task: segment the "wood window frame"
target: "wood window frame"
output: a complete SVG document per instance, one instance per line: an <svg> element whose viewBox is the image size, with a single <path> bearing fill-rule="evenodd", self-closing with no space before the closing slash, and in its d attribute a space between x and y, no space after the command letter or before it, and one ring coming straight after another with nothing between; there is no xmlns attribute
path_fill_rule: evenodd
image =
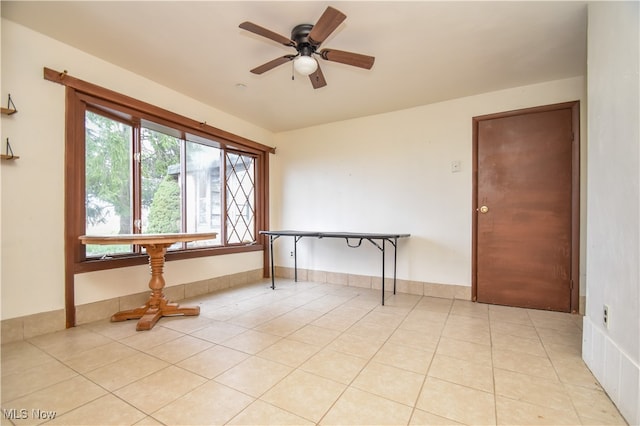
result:
<svg viewBox="0 0 640 426"><path fill-rule="evenodd" d="M268 228L269 196L269 154L275 154L275 148L270 147L150 104L73 77L64 72L57 71L44 67L44 79L66 86L65 99L65 196L64 204L65 230L65 298L66 328L75 326L75 289L74 280L75 274L93 271L140 265L149 262L146 254L134 253L110 259L86 259L84 247L78 238L85 233L86 220L85 203L85 112L89 104L93 109L98 105L113 111L124 111L160 124L177 127L218 142L221 148L254 156L256 160L256 209L255 213L256 235L256 244L225 245L223 233L223 246L182 250L167 253L166 261L257 251L263 251L263 260L267 257L265 239L257 231ZM227 212L223 210L222 233ZM263 273L268 276L266 265Z"/></svg>

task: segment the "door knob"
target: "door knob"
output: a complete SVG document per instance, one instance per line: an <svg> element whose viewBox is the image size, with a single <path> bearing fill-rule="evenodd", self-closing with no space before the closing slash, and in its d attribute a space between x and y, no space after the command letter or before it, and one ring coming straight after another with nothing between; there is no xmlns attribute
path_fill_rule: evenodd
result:
<svg viewBox="0 0 640 426"><path fill-rule="evenodd" d="M482 206L477 210L481 213L486 214L489 210L488 206L484 205Z"/></svg>

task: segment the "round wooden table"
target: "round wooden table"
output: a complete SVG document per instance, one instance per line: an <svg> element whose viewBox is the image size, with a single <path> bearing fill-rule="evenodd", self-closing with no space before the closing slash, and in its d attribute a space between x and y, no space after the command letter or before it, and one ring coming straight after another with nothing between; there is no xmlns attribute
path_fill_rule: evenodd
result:
<svg viewBox="0 0 640 426"><path fill-rule="evenodd" d="M177 242L189 242L199 240L216 239L217 233L212 233L149 234L90 235L85 235L78 238L84 244L112 245L125 244L135 244L144 247L148 255L151 274L149 285L151 292L149 299L144 305L138 308L118 312L111 317L112 322L134 319L138 319L136 330L150 330L161 317L178 315L195 316L200 314L200 307L182 307L175 303L170 303L164 295L163 290L165 286L163 272L166 249Z"/></svg>

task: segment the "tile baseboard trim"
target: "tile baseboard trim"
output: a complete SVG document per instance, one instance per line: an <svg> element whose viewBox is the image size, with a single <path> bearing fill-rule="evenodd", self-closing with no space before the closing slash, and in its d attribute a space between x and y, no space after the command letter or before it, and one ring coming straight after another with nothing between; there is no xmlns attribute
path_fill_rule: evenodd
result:
<svg viewBox="0 0 640 426"><path fill-rule="evenodd" d="M471 287L467 286L451 284L443 284L397 279L396 284L396 292L416 295L454 299L471 300ZM343 285L355 287L378 289L380 290L382 286L382 278L378 276L357 275L342 273L303 269L298 268L298 280L305 281ZM294 268L283 267L275 266L275 275L277 278L294 279ZM393 278L385 277L385 290L393 289Z"/></svg>
<svg viewBox="0 0 640 426"><path fill-rule="evenodd" d="M65 329L65 309L60 309L0 321L0 343L7 343L24 340L40 335L63 330ZM165 288L164 292L168 299L176 302L193 297L259 281L263 279L263 269L253 270L222 276L196 282L181 284ZM149 291L139 293L76 306L76 325L80 325L109 318L115 313L123 310L136 308L145 304L149 295Z"/></svg>
<svg viewBox="0 0 640 426"><path fill-rule="evenodd" d="M631 425L640 425L640 365L628 354L623 350L617 344L598 322L594 322L590 317L586 316L583 319L583 335L582 354L583 360L627 422Z"/></svg>

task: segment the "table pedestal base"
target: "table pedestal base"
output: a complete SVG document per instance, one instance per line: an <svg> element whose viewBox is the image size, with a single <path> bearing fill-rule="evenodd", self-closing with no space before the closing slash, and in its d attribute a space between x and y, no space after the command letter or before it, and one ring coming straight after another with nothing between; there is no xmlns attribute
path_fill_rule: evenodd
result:
<svg viewBox="0 0 640 426"><path fill-rule="evenodd" d="M111 319L112 322L122 321L132 319L139 319L136 329L137 331L150 330L161 317L178 315L195 316L199 315L200 311L200 307L181 307L175 303L170 303L163 294L163 290L165 286L165 281L163 275L163 269L165 261L165 254L167 249L173 243L147 243L149 244L140 243L146 250L149 256L149 262L151 273L151 278L149 284L151 290L151 294L145 305L135 309L122 311L113 315Z"/></svg>
<svg viewBox="0 0 640 426"><path fill-rule="evenodd" d="M162 316L174 316L178 315L193 316L199 315L200 311L200 307L181 307L176 303L169 303L166 298L161 298L159 306L153 307L150 305L151 301L147 302L145 305L138 308L118 312L111 317L111 322L116 322L134 319L139 319L136 328L137 331L150 330Z"/></svg>

